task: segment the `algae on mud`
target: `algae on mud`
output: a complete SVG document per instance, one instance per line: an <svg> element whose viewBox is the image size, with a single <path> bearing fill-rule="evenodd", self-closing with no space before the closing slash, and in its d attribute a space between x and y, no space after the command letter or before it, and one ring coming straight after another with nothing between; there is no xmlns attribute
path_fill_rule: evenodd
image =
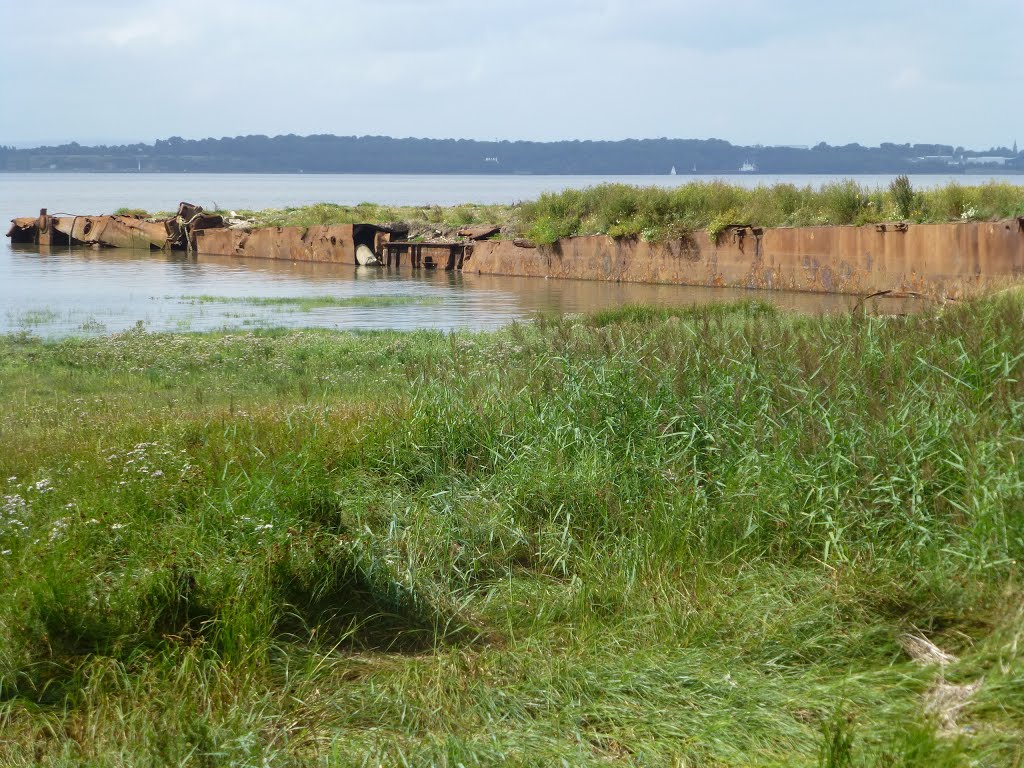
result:
<svg viewBox="0 0 1024 768"><path fill-rule="evenodd" d="M1024 422L1024 299L1010 293L906 318L788 316L758 303L682 310L633 306L592 316L548 317L488 334L271 332L231 335L125 334L45 343L24 335L0 338L0 715L4 764L481 765L605 764L1007 766L1024 760L1024 670L1019 562L1024 552L1024 470L1019 458ZM926 704L938 678L955 685L985 681L960 712L955 733L942 732ZM900 643L912 632L960 658L942 669L918 665Z"/></svg>

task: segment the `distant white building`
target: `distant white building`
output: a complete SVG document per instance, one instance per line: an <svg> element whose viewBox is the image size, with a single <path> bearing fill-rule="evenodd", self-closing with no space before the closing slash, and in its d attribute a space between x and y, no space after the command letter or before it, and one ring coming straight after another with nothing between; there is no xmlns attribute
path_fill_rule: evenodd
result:
<svg viewBox="0 0 1024 768"><path fill-rule="evenodd" d="M920 163L944 163L949 165L953 165L957 162L954 156L950 155L936 155L934 156L924 156L913 158L911 162Z"/></svg>
<svg viewBox="0 0 1024 768"><path fill-rule="evenodd" d="M1004 165L1012 160L1013 158L997 156L980 156L976 157L968 157L964 158L965 165Z"/></svg>

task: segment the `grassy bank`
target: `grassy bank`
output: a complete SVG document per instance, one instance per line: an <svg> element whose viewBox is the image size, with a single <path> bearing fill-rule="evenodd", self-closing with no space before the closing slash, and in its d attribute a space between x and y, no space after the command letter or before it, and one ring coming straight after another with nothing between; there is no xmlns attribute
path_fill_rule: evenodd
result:
<svg viewBox="0 0 1024 768"><path fill-rule="evenodd" d="M728 224L740 223L764 227L862 224L902 220L924 223L989 219L1024 215L1024 186L993 182L978 186L949 185L927 190L915 190L904 176L886 188L867 188L847 179L816 188L782 184L747 189L718 182L696 182L672 189L610 185L543 195L538 200L522 204L520 218L525 234L540 242L552 242L561 237L600 233L616 236L638 237L656 241L679 237L696 230L719 231Z"/></svg>
<svg viewBox="0 0 1024 768"><path fill-rule="evenodd" d="M1024 411L1024 299L1004 296L909 318L792 317L755 303L680 311L631 307L587 317L549 318L491 333L267 333L199 336L130 334L47 344L24 336L0 339L0 763L7 765L662 765L923 766L1019 765L1024 758L1024 622L1018 564L1024 552L1024 470L1019 459ZM943 666L915 662L911 634L958 658Z"/></svg>
<svg viewBox="0 0 1024 768"><path fill-rule="evenodd" d="M546 244L563 237L597 234L661 241L680 237L697 230L720 231L725 225L739 223L766 227L863 224L902 220L920 223L994 219L1024 215L1024 186L993 182L971 186L956 184L916 191L905 176L885 188L868 188L848 179L818 187L777 184L749 189L716 181L693 182L670 188L608 184L541 195L538 199L513 205L405 206L391 207L368 203L352 206L321 203L304 207L235 212L259 226L302 226L361 223L406 223L415 237L431 237L437 232L450 235L463 226L484 224L502 226L504 237L524 237Z"/></svg>

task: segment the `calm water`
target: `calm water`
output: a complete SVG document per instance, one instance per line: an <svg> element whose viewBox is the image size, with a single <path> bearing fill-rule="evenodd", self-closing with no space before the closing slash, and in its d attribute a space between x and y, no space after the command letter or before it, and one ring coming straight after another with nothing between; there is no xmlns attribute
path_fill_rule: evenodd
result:
<svg viewBox="0 0 1024 768"><path fill-rule="evenodd" d="M113 333L142 323L148 330L194 330L270 326L349 328L493 328L540 311L581 312L632 302L678 305L730 300L754 296L800 312L846 311L856 300L838 296L502 277L328 265L213 258L131 251L55 248L43 255L34 247L12 247L5 237L0 245L0 333L26 331L45 337ZM0 216L4 223L15 216L34 215L44 206L52 213L100 214L125 206L171 211L182 200L228 209L258 209L327 201L345 204L371 201L395 205L410 204L505 203L533 197L540 193L616 180L636 184L677 185L695 178L687 176L631 177L144 174L0 174ZM730 182L752 185L782 181L818 185L832 179L824 176L775 177L742 175L725 177ZM261 304L252 302L257 298L331 297L334 306L309 306L296 302ZM918 188L964 177L926 176L912 179ZM886 186L891 176L854 177L868 186ZM1007 176L1000 180L1024 184L1023 176Z"/></svg>

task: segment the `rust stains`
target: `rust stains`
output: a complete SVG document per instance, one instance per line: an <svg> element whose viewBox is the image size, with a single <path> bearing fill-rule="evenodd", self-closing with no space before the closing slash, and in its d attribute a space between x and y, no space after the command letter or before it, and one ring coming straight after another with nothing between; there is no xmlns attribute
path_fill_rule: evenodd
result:
<svg viewBox="0 0 1024 768"><path fill-rule="evenodd" d="M473 271L488 274L854 294L913 295L947 299L1003 287L1024 277L1024 217L999 221L909 225L903 222L882 225L763 228L734 223L713 235L701 231L663 244L599 236L568 238L545 246L521 239L496 241L494 227L472 227L461 230L462 241L410 241L407 226L362 224L301 227L227 228L222 217L183 202L174 216L155 221L126 216L51 216L44 208L38 216L13 219L8 235L14 243L188 250L197 255L232 256L304 262L322 262Z"/></svg>
<svg viewBox="0 0 1024 768"><path fill-rule="evenodd" d="M378 264L390 235L390 228L367 224L249 229L228 229L222 216L205 211L199 206L182 201L174 215L158 220L148 220L130 216L52 216L43 208L39 216L13 219L8 234L12 242L37 244L41 246L64 245L189 251L196 254L227 255L297 261Z"/></svg>
<svg viewBox="0 0 1024 768"><path fill-rule="evenodd" d="M7 234L14 243L35 243L41 245L82 245L98 247L117 247L163 249L168 248L170 243L167 222L151 222L132 217L110 216L48 216L44 210L38 218L14 218Z"/></svg>
<svg viewBox="0 0 1024 768"><path fill-rule="evenodd" d="M766 229L734 224L713 237L698 231L685 240L659 243L599 236L572 238L528 250L509 240L476 242L464 268L481 273L525 276L825 292L859 295L882 292L956 298L1000 287L1024 277L1024 230L1016 219L996 222L959 222L944 224L896 224L880 229L873 225Z"/></svg>
<svg viewBox="0 0 1024 768"><path fill-rule="evenodd" d="M494 226L483 225L481 226L467 227L457 231L458 236L474 241L487 239L501 232L500 227Z"/></svg>
<svg viewBox="0 0 1024 768"><path fill-rule="evenodd" d="M447 271L462 270L467 254L471 253L473 246L464 242L432 241L411 241L395 240L386 244L384 250L384 265L400 267L404 255L408 254L410 267L417 268L436 269L441 268Z"/></svg>
<svg viewBox="0 0 1024 768"><path fill-rule="evenodd" d="M306 262L356 264L371 264L380 262L391 234L386 228L365 224L344 224L306 227L270 227L255 229L238 229L216 228L198 230L193 233L195 253L202 254Z"/></svg>
<svg viewBox="0 0 1024 768"><path fill-rule="evenodd" d="M176 215L160 220L143 219L133 216L103 215L49 215L46 209L42 209L38 217L14 219L7 234L14 243L33 243L41 245L66 245L126 248L147 248L155 250L191 249L194 231L225 226L220 215L205 213L201 207L182 202Z"/></svg>

